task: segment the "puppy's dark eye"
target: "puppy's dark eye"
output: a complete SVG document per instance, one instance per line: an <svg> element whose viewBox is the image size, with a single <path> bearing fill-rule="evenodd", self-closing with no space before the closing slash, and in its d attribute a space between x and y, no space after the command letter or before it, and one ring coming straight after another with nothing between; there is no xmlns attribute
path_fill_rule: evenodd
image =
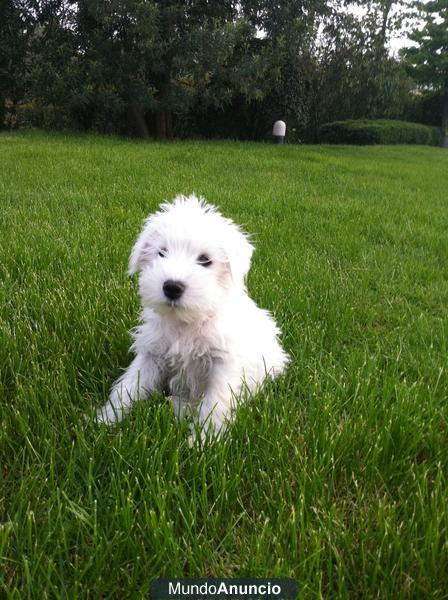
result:
<svg viewBox="0 0 448 600"><path fill-rule="evenodd" d="M162 257L166 257L167 250L165 249L167 248L162 248L158 253L159 256Z"/></svg>
<svg viewBox="0 0 448 600"><path fill-rule="evenodd" d="M203 254L202 254L198 257L197 262L202 266L207 267L211 265L212 263L212 261L207 255Z"/></svg>

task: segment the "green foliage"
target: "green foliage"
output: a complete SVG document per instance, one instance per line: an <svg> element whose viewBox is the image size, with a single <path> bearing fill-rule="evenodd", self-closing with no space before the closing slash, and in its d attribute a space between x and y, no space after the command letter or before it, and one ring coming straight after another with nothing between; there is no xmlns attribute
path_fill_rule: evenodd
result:
<svg viewBox="0 0 448 600"><path fill-rule="evenodd" d="M25 71L18 76L23 94L13 98L15 105L36 103L44 114L49 106L56 116L56 126L160 137L182 136L231 137L262 139L268 137L273 121L282 118L289 124L290 140L316 141L319 126L324 122L349 118L401 118L409 96L410 83L400 63L388 56L385 46L388 32L396 26L392 0L374 2L367 16L361 19L348 13L342 0L330 4L323 0L287 0L280 3L269 0L184 1L136 0L80 0L76 2L61 0L8 0L13 10L6 20L11 37L25 40ZM22 22L27 22L26 35L22 35Z"/></svg>
<svg viewBox="0 0 448 600"><path fill-rule="evenodd" d="M443 106L443 97L440 91L423 90L419 90L411 95L410 100L406 108L405 114L404 116L406 120L433 126L440 128L440 124Z"/></svg>
<svg viewBox="0 0 448 600"><path fill-rule="evenodd" d="M423 22L423 26L413 31L409 38L415 42L416 46L404 49L402 53L407 62L409 70L413 77L426 89L440 94L442 98L442 106L439 116L441 124L443 137L442 144L448 148L448 0L433 0L428 2L418 2L419 17Z"/></svg>
<svg viewBox="0 0 448 600"><path fill-rule="evenodd" d="M299 599L443 599L446 595L448 575L448 443L447 196L448 153L429 147L305 147L244 143L143 143L109 137L46 135L31 132L0 135L2 163L0 238L0 470L0 596L9 600L56 598L146 598L150 579L159 576L290 576L299 580ZM169 402L161 395L139 404L123 424L111 430L93 426L93 409L103 404L113 381L130 362L128 330L137 323L139 308L136 283L124 274L130 249L145 216L162 200L193 190L204 195L253 234L257 246L247 286L257 303L274 312L293 360L286 375L241 409L227 441L202 450L188 448L187 431L174 419Z"/></svg>
<svg viewBox="0 0 448 600"><path fill-rule="evenodd" d="M4 128L6 108L13 111L15 101L23 97L25 84L25 67L28 32L32 19L28 11L22 9L21 4L13 0L1 0L0 5L0 129Z"/></svg>
<svg viewBox="0 0 448 600"><path fill-rule="evenodd" d="M411 84L402 65L394 59L389 57L382 46L385 40L378 40L377 26L377 18L372 17L361 22L352 15L335 11L325 19L322 34L322 42L318 50L315 69L311 79L310 90L310 119L309 126L313 132L314 139L318 138L318 128L323 123L336 120L355 119L400 118L408 101Z"/></svg>
<svg viewBox="0 0 448 600"><path fill-rule="evenodd" d="M420 124L391 120L347 120L324 124L320 129L320 140L323 142L337 144L354 144L358 145L379 144L412 144L437 145L439 141L439 134L436 128Z"/></svg>
<svg viewBox="0 0 448 600"><path fill-rule="evenodd" d="M272 123L280 117L288 123L287 138L290 142L318 140L318 126L331 120L353 118L400 118L408 107L411 82L402 64L390 57L379 46L377 30L378 18L371 17L367 22L345 13L338 5L331 7L315 3L306 18L284 23L286 38L269 33L273 27L278 32L280 15L285 14L278 8L273 8L276 23L264 26L268 35L259 44L274 66L260 87L260 97L249 100L238 95L227 108L217 111L212 108L204 112L194 105L189 115L189 132L203 136L234 137L249 139L268 139L271 135ZM270 18L266 13L263 23Z"/></svg>
<svg viewBox="0 0 448 600"><path fill-rule="evenodd" d="M100 0L81 0L75 3L43 3L30 48L33 58L29 70L29 94L44 104L59 106L62 114L70 115L73 122L87 129L106 129L108 122L115 132L129 131L145 137L150 133L164 137L171 135L173 115L186 112L199 98L204 106L220 107L228 104L237 93L249 98L259 95L255 80L261 78L268 63L252 52L251 43L255 38L254 28L238 14L238 4L234 2L166 2L139 0Z"/></svg>
<svg viewBox="0 0 448 600"><path fill-rule="evenodd" d="M419 10L418 17L423 20L423 27L415 30L408 37L418 45L411 47L402 50L406 59L414 77L420 82L430 86L435 89L448 89L448 0L434 0L427 2L418 2L417 6Z"/></svg>

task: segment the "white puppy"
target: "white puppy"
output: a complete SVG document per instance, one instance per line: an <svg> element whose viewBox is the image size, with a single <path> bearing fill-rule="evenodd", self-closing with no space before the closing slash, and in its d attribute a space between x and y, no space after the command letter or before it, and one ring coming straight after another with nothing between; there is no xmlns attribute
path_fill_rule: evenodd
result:
<svg viewBox="0 0 448 600"><path fill-rule="evenodd" d="M130 256L129 275L140 272L139 289L142 305L142 324L134 331L134 360L112 388L109 401L96 413L99 421L109 423L119 421L136 400L146 397L154 390L168 390L175 413L179 418L188 415L217 435L231 418L237 401L247 392L255 392L266 378L275 376L283 371L289 358L278 342L279 331L271 315L258 307L247 295L245 281L254 248L239 227L202 199L192 195L188 197L179 196L171 203L162 204L160 210L147 219Z"/></svg>

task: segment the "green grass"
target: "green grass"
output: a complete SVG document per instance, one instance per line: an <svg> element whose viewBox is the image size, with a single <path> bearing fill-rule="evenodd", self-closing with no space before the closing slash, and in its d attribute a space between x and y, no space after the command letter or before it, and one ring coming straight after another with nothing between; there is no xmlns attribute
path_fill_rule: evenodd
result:
<svg viewBox="0 0 448 600"><path fill-rule="evenodd" d="M144 598L151 579L157 576L286 576L298 578L301 598L448 598L448 443L448 179L448 152L430 147L295 147L225 142L145 143L102 137L29 134L0 135L0 411L0 591L7 598ZM136 283L125 275L129 251L145 216L162 200L193 191L199 192L254 234L257 248L249 281L250 293L259 304L273 311L283 331L283 342L293 358L287 374L240 411L228 442L189 450L185 428L179 426L162 396L142 404L114 431L99 429L82 417L105 401L111 384L130 360L128 330L138 322Z"/></svg>

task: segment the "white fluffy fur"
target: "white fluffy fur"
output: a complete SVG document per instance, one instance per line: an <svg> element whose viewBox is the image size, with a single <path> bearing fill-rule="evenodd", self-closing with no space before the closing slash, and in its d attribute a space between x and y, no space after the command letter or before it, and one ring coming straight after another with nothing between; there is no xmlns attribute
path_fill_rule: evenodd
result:
<svg viewBox="0 0 448 600"><path fill-rule="evenodd" d="M131 253L129 264L129 275L140 272L139 289L142 305L142 323L135 331L132 349L136 356L129 367L113 386L109 400L96 414L100 422L112 423L120 420L136 400L146 397L154 390L168 390L174 411L179 418L187 414L216 433L220 432L231 419L236 402L247 392L255 392L267 377L273 377L284 371L288 358L278 341L279 331L270 313L257 307L247 294L245 281L250 265L253 248L246 235L229 219L223 217L214 206L207 204L203 198L177 196L172 203L162 204L159 211L148 217ZM186 289L178 300L170 301L164 296L163 285L166 280L181 281ZM213 262L204 267L197 259L203 254Z"/></svg>

